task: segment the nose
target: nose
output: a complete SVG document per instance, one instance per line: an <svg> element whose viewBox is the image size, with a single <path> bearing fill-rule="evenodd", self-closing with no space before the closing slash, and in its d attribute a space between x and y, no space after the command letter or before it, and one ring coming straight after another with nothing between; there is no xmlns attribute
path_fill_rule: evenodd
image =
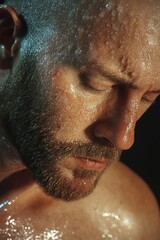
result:
<svg viewBox="0 0 160 240"><path fill-rule="evenodd" d="M94 130L94 136L98 138L105 139L111 143L114 147L116 147L121 150L126 150L128 149L133 145L134 141L134 135L135 127L137 119L138 108L138 104L135 104L135 101L131 100L121 106L121 105L111 110L108 109L107 113L104 121L104 118L96 123Z"/></svg>

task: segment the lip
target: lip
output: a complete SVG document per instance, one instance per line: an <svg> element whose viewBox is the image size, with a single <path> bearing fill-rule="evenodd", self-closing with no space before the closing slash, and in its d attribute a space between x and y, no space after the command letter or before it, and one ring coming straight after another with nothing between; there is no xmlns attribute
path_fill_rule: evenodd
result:
<svg viewBox="0 0 160 240"><path fill-rule="evenodd" d="M75 157L75 158L77 162L80 166L81 167L87 170L103 171L106 165L106 160L100 159L101 160L87 158L77 157Z"/></svg>

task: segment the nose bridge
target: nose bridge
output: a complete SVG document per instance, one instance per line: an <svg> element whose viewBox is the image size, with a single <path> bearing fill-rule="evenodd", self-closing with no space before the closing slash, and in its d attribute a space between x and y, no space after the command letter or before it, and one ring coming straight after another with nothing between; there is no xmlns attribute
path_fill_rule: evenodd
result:
<svg viewBox="0 0 160 240"><path fill-rule="evenodd" d="M119 108L117 104L118 111L117 110L118 115L118 119L119 117L123 123L127 125L126 126L127 129L133 125L137 116L138 111L139 107L138 99L135 97L131 95L132 96L128 96L123 102L121 107L120 105Z"/></svg>
<svg viewBox="0 0 160 240"><path fill-rule="evenodd" d="M119 103L115 103L116 106L112 106L112 116L110 120L111 121L112 129L112 141L116 143L121 149L127 149L131 147L134 141L134 131L137 119L139 106L138 98L133 94L130 91L127 96L122 96L124 100Z"/></svg>
<svg viewBox="0 0 160 240"><path fill-rule="evenodd" d="M138 102L135 98L131 97L126 99L123 104L122 107L118 107L118 110L112 120L116 126L117 134L120 133L122 140L122 141L126 142L129 141L129 138L134 140L134 131L137 118L138 112Z"/></svg>

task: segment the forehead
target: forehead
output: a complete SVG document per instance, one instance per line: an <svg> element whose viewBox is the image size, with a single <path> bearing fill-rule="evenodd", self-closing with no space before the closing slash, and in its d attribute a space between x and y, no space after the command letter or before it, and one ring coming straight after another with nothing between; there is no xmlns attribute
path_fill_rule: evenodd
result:
<svg viewBox="0 0 160 240"><path fill-rule="evenodd" d="M65 4L61 4L60 9L52 3L53 12L51 8L49 17L43 19L43 21L39 20L38 25L34 30L34 37L32 31L28 39L29 44L24 44L25 52L28 52L28 46L33 50L34 54L43 66L43 61L46 59L45 66L47 69L47 62L50 66L54 66L53 62L73 64L74 63L83 63L84 59L92 60L96 59L101 65L114 68L114 71L125 74L131 74L137 79L146 80L150 81L152 79L159 81L160 72L159 68L160 56L160 16L159 18L160 9L157 1L150 0L134 1L129 0L113 1L95 1L93 0L89 2L87 1L77 2L69 1Z"/></svg>
<svg viewBox="0 0 160 240"><path fill-rule="evenodd" d="M145 84L155 83L160 89L160 70L159 66L160 58L160 16L159 18L160 8L156 5L154 6L149 0L146 4L142 0L141 4L131 2L130 4L126 4L125 1L113 1L108 4L103 15L99 18L94 26L94 35L93 44L90 48L89 57L92 60L97 59L98 63L104 67L109 68L122 75L122 77L127 75L138 81Z"/></svg>

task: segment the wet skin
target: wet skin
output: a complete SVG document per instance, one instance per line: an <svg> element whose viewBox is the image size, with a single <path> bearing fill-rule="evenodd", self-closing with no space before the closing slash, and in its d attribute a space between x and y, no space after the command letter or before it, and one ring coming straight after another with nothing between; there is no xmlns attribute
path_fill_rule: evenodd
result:
<svg viewBox="0 0 160 240"><path fill-rule="evenodd" d="M47 56L43 51L37 56L45 56L45 61L40 60L42 67L41 71L44 75L47 86L48 101L42 120L46 128L47 135L48 135L51 143L53 138L57 141L69 143L73 142L84 143L96 143L103 144L107 150L110 146L115 149L115 159L117 150L124 150L130 148L134 141L134 131L136 122L154 101L159 94L160 87L160 83L159 79L160 73L159 65L160 53L158 28L152 19L146 21L150 12L146 12L144 19L136 13L137 9L134 9L133 13L136 20L130 28L132 18L123 13L120 14L120 23L116 20L119 13L115 6L111 12L107 12L105 16L98 21L98 31L95 25L92 33L94 37L87 52L84 56L80 56L80 64L61 64L55 68L51 75L47 74L50 70L50 64L46 66L44 62L49 62L51 55ZM79 167L75 161L71 151L71 157L66 156L64 160L59 160L58 166L64 177L71 181L72 187L77 178L72 176L74 176L74 170ZM105 29L103 25L107 22L111 23ZM91 158L100 158L100 149L99 156L91 156ZM96 178L93 177L88 180L94 182ZM154 30L151 35L148 33L150 29ZM107 163L114 160L106 159ZM84 191L89 185L85 184ZM52 46L50 37L48 40ZM84 152L84 158L88 154ZM149 26L144 29L144 25ZM39 59L36 60L39 64Z"/></svg>
<svg viewBox="0 0 160 240"><path fill-rule="evenodd" d="M130 148L134 141L134 130L137 121L150 106L159 94L160 90L160 77L159 15L154 6L151 10L149 5L145 6L145 11L140 11L139 7L131 2L127 6L122 0L120 4L115 1L110 3L104 11L91 26L91 39L88 39L88 30L82 29L84 36L78 38L80 48L75 49L74 53L65 48L62 55L73 54L58 60L59 55L53 54L53 50L57 44L52 24L48 25L33 36L29 34L22 42L21 49L6 87L8 94L8 109L12 111L9 116L8 125L12 133L13 140L26 166L31 170L36 181L42 186L45 191L54 197L62 198L66 200L73 200L87 195L93 190L105 168L118 159L120 151ZM24 186L9 196L10 201L14 200L12 207L5 212L2 206L3 217L1 225L1 229L6 227L5 231L1 230L2 237L6 238L7 230L7 218L11 216L17 225L26 225L24 219L35 228L34 237L56 228L59 234L65 232L64 227L66 220L72 218L76 210L78 217L73 217L65 237L58 235L59 239L72 239L71 232L75 232L81 240L84 231L87 238L94 239L108 238L117 239L158 239L159 214L156 203L146 186L132 173L119 163L106 171L92 195L76 203L68 203L58 200L49 198L33 183ZM147 203L139 213L139 206L143 206L145 195L150 199L151 207L147 211ZM74 230L88 218L88 231L82 230ZM112 216L102 231L101 224L106 222L98 218L99 211L102 217ZM125 213L124 220L134 222L130 229L128 224L122 224L122 212ZM94 202L100 202L103 208L94 212ZM42 202L42 217L41 222L42 226L38 229L40 206ZM63 34L57 43L61 46L65 39ZM122 201L121 214L115 211ZM2 203L7 202L8 196L2 196ZM61 226L62 215L67 216ZM113 225L117 226L117 220L121 226L114 229ZM135 222L143 223L141 229ZM63 210L70 205L68 213ZM87 40L87 51L83 52ZM119 179L119 183L115 183L114 177ZM126 196L126 189L132 197ZM35 201L39 206L34 210ZM137 183L130 188L132 181ZM91 203L91 209L87 212L88 207ZM104 229L109 229L107 233L104 233ZM134 202L132 196L137 196ZM81 215L81 208L85 211ZM148 222L144 221L147 215ZM131 9L133 14L128 14ZM135 189L144 190L139 192ZM100 194L102 189L106 189ZM144 232L145 228L149 232ZM96 216L92 215L93 211ZM94 223L93 219L97 219Z"/></svg>
<svg viewBox="0 0 160 240"><path fill-rule="evenodd" d="M101 178L95 190L86 198L76 201L68 202L48 197L33 181L28 181L29 177L27 173L23 172L10 177L7 186L10 194L7 194L6 183L0 185L4 190L0 200L3 205L0 210L1 217L0 222L0 235L2 240L12 237L13 240L20 239L43 239L47 240L51 239L66 240L72 240L93 239L98 240L102 239L125 240L159 240L160 228L159 214L156 201L148 188L141 179L125 166L119 163L112 165L105 174ZM13 186L13 182L21 182L22 176L24 181L23 186Z"/></svg>

